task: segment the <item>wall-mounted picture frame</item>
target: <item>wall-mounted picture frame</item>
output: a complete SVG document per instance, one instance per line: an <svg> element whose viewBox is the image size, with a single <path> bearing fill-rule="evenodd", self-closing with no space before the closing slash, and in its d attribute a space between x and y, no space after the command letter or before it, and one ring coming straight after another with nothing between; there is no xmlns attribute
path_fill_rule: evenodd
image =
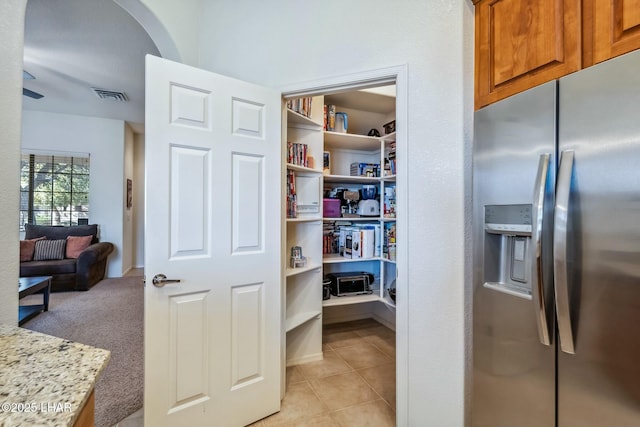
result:
<svg viewBox="0 0 640 427"><path fill-rule="evenodd" d="M128 210L131 209L132 205L132 181L131 179L127 179L127 183L126 202L126 207Z"/></svg>

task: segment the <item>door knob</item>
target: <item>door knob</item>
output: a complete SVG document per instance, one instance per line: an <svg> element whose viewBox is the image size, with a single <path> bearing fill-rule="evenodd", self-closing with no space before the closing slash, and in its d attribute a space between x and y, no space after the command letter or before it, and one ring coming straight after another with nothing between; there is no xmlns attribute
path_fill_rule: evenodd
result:
<svg viewBox="0 0 640 427"><path fill-rule="evenodd" d="M153 285L160 288L164 286L169 283L179 283L182 281L179 279L167 279L166 275L162 274L158 274L153 277L152 281Z"/></svg>

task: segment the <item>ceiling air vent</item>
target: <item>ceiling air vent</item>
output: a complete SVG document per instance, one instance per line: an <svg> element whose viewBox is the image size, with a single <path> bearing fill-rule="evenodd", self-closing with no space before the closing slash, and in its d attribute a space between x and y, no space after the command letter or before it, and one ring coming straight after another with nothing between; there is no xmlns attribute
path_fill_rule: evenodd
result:
<svg viewBox="0 0 640 427"><path fill-rule="evenodd" d="M108 99L117 101L122 102L127 102L129 97L123 92L107 90L96 88L91 88L94 93L101 99Z"/></svg>

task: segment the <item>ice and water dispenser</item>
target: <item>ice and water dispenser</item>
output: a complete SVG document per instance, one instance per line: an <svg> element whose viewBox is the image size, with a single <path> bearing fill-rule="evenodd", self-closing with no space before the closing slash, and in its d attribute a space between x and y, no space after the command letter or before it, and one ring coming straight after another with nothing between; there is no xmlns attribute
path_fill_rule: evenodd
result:
<svg viewBox="0 0 640 427"><path fill-rule="evenodd" d="M530 299L532 290L530 281L531 261L532 255L529 251L533 250L531 243L532 221L532 205L524 204L516 205L485 205L484 210L484 287L525 298Z"/></svg>

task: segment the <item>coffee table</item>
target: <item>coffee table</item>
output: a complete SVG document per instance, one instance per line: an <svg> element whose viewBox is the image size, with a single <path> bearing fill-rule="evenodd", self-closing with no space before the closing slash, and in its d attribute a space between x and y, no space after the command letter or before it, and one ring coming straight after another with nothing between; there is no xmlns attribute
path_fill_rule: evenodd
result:
<svg viewBox="0 0 640 427"><path fill-rule="evenodd" d="M48 311L49 300L52 276L40 276L36 277L25 277L19 278L19 300L29 295L42 291L43 295L43 304L29 305L19 306L19 314L18 318L19 322L19 326L43 311Z"/></svg>

